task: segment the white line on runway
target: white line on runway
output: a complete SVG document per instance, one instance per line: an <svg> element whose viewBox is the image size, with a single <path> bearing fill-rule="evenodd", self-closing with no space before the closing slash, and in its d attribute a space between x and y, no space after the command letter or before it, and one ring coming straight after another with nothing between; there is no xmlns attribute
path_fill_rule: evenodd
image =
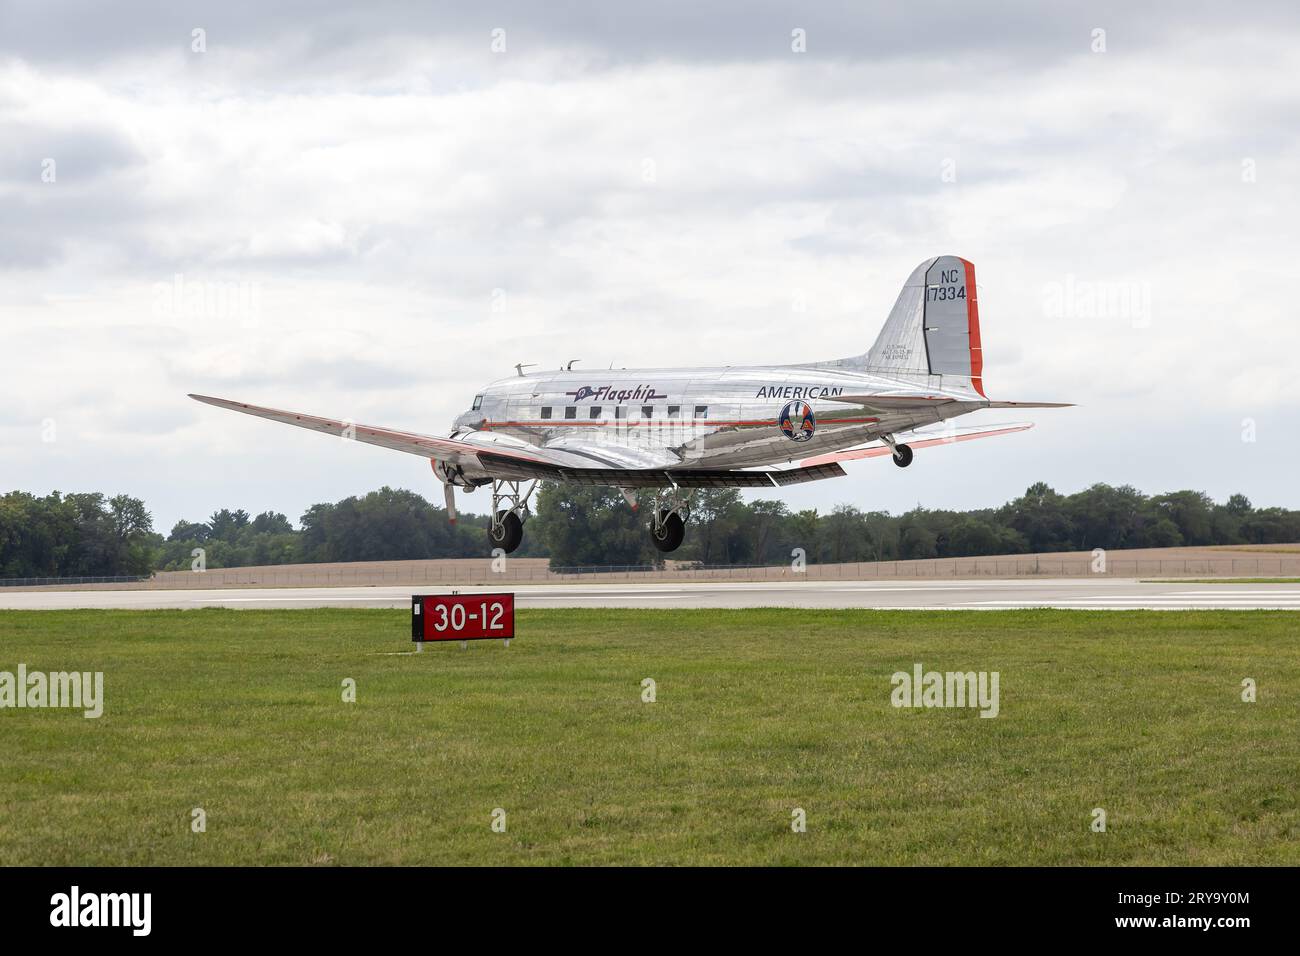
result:
<svg viewBox="0 0 1300 956"><path fill-rule="evenodd" d="M944 608L956 610L1053 608L1058 609L1101 610L1300 610L1300 604L1293 603L1281 604L1272 604L1257 602L1240 602L1218 603L1192 602L1085 602L1065 599L1041 604L1022 602L984 602L968 605L951 605ZM932 605L931 610L942 606Z"/></svg>
<svg viewBox="0 0 1300 956"><path fill-rule="evenodd" d="M1300 590L1290 589L1262 590L1241 590L1234 588L1233 589L1211 590L1184 592L1169 592L1169 596L1190 597L1205 597L1228 596L1239 597L1278 596L1293 597L1300 600Z"/></svg>

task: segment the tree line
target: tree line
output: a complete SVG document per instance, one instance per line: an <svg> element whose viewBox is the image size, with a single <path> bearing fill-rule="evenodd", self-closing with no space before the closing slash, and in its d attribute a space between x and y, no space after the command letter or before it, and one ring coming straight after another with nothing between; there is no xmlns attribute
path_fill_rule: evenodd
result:
<svg viewBox="0 0 1300 956"><path fill-rule="evenodd" d="M780 500L744 501L735 489L703 489L694 496L685 544L671 559L710 564L784 564L799 547L810 563L904 560L1023 553L1195 545L1263 544L1300 541L1300 511L1255 507L1240 493L1219 504L1202 492L1184 490L1149 497L1129 486L1098 485L1064 496L1041 481L1001 507L966 511L916 508L899 515L841 505L824 514L815 509L792 511ZM283 513L220 509L203 521L178 521L166 536L155 532L144 502L130 496L56 492L41 498L18 490L0 497L0 578L132 575L190 568L195 549L202 549L207 567L487 556L486 516L462 513L454 526L441 508L413 491L385 487L365 495L313 505L300 517L297 528ZM518 556L549 557L552 567L651 565L664 560L650 543L644 514L633 512L616 489L542 485Z"/></svg>
<svg viewBox="0 0 1300 956"><path fill-rule="evenodd" d="M1263 544L1300 541L1300 512L1279 508L1255 509L1244 495L1236 494L1220 505L1203 492L1184 490L1150 497L1129 486L1097 485L1065 496L1040 481L1002 507L961 511L917 507L900 515L841 505L824 514L815 509L792 511L781 501L761 500L746 503L735 489L704 489L695 496L685 543L672 557L707 564L775 564L789 561L794 548L802 548L809 562L827 563L881 561L1105 549L1173 547L1183 545ZM542 491L538 515L528 531L540 532L553 566L652 563L656 556L641 527L644 521L631 513L618 491L600 488L573 490L552 487Z"/></svg>
<svg viewBox="0 0 1300 956"><path fill-rule="evenodd" d="M106 496L100 493L51 494L41 497L15 490L0 497L0 578L129 575L145 575L155 568L160 537L152 531L152 518L140 500L126 495Z"/></svg>

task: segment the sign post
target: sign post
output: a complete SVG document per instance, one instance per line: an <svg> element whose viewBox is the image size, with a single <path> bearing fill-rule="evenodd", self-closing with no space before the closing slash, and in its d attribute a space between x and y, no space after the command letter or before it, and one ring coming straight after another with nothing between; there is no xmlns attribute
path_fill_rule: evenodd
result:
<svg viewBox="0 0 1300 956"><path fill-rule="evenodd" d="M507 647L514 636L514 594L455 594L451 595L412 595L412 638L418 652L426 642L443 641L459 641L464 649L469 640L502 639Z"/></svg>

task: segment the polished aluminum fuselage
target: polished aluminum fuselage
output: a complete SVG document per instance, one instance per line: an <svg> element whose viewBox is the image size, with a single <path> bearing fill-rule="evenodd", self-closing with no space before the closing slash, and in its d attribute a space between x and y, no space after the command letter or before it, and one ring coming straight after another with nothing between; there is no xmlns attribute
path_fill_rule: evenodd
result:
<svg viewBox="0 0 1300 956"><path fill-rule="evenodd" d="M733 468L793 464L813 455L850 448L899 432L977 410L988 403L970 387L969 379L930 375L887 377L866 372L859 358L800 365L590 370L577 369L512 376L489 384L476 398L477 408L456 418L456 432L488 432L514 444L569 450L590 459L593 467ZM794 440L783 433L778 419L789 402L808 402L816 416L815 429L805 440ZM906 410L839 400L845 396L917 395L955 399Z"/></svg>

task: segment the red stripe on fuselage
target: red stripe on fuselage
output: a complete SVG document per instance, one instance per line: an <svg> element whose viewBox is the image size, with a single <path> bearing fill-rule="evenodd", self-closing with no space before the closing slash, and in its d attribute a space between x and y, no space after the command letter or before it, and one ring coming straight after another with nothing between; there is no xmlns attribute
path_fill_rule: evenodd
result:
<svg viewBox="0 0 1300 956"><path fill-rule="evenodd" d="M776 422L771 419L754 420L678 419L652 420L636 419L540 419L536 420L484 422L479 426L483 431L496 427L533 427L606 426L620 425L631 426L701 425L730 426L757 426L770 425L776 428ZM867 418L839 419L821 419L818 424L822 426L828 426L840 424L860 424L879 423L879 418Z"/></svg>

